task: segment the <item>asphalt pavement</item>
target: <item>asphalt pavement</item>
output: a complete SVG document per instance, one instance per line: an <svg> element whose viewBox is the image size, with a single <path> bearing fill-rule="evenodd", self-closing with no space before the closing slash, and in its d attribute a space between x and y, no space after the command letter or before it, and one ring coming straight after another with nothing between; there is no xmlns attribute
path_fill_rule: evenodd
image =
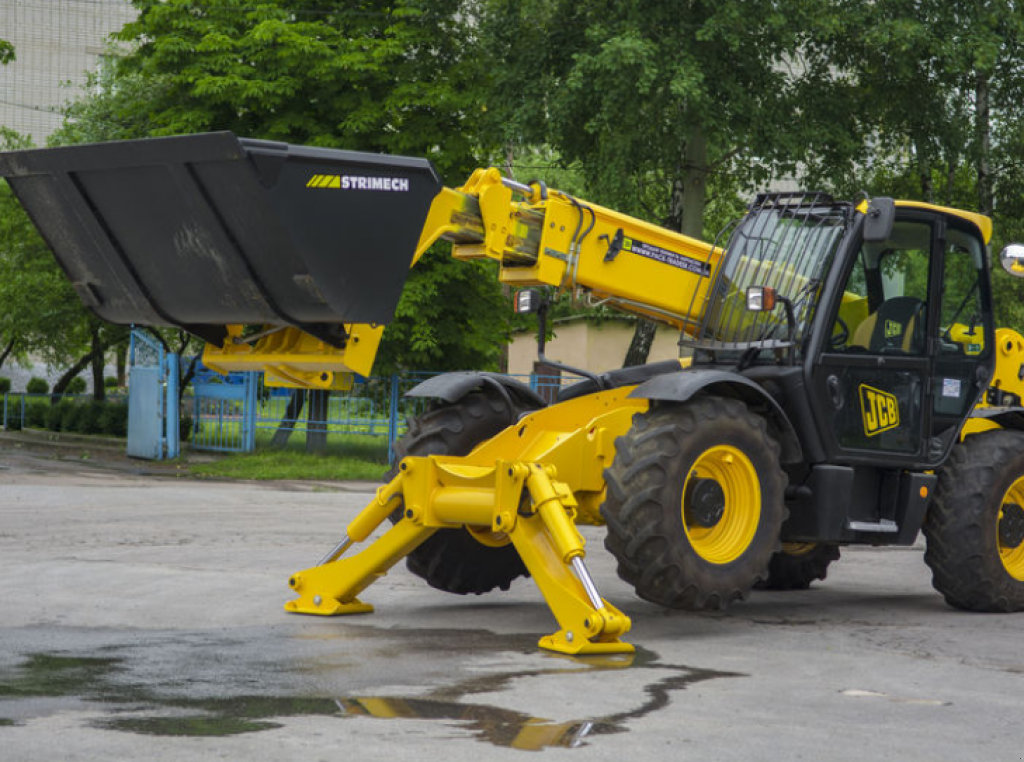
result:
<svg viewBox="0 0 1024 762"><path fill-rule="evenodd" d="M370 498L367 485L192 481L121 459L81 461L5 447L0 454L0 759L18 762L65 760L436 760L527 759L531 753L559 760L987 760L1024 760L1024 615L973 615L951 610L931 587L922 549L846 549L824 582L805 592L759 592L722 614L671 612L641 601L616 576L599 528L585 528L589 565L602 594L632 618L636 656L574 659L542 652L535 642L556 627L533 583L519 579L508 593L462 597L434 591L400 565L362 595L378 608L374 614L329 619L285 614L288 575L314 564L337 540L345 524Z"/></svg>

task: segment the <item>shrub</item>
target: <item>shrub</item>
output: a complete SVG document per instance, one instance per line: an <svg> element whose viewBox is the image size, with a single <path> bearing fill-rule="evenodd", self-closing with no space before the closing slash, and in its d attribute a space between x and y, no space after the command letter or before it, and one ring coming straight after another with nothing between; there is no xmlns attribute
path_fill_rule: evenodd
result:
<svg viewBox="0 0 1024 762"><path fill-rule="evenodd" d="M115 376L105 376L103 383L105 389L115 389L119 387L118 380Z"/></svg>
<svg viewBox="0 0 1024 762"><path fill-rule="evenodd" d="M49 392L49 384L45 379L38 377L32 377L28 382L26 386L27 393L32 394L45 394Z"/></svg>
<svg viewBox="0 0 1024 762"><path fill-rule="evenodd" d="M60 431L67 432L74 432L78 430L79 420L84 409L84 406L72 403L65 405L60 405L57 407L64 407L60 419Z"/></svg>
<svg viewBox="0 0 1024 762"><path fill-rule="evenodd" d="M179 440L183 442L189 441L193 426L193 419L187 412L179 418Z"/></svg>
<svg viewBox="0 0 1024 762"><path fill-rule="evenodd" d="M70 403L62 402L58 404L50 406L45 415L45 428L51 431L56 432L62 431L61 430L65 414L71 406Z"/></svg>
<svg viewBox="0 0 1024 762"><path fill-rule="evenodd" d="M93 435L103 433L103 428L102 423L108 403L96 401L92 401L81 406L81 410L77 420L77 431L81 433Z"/></svg>
<svg viewBox="0 0 1024 762"><path fill-rule="evenodd" d="M79 395L85 393L87 386L86 381L80 376L76 376L71 380L66 388L65 393L72 395Z"/></svg>
<svg viewBox="0 0 1024 762"><path fill-rule="evenodd" d="M4 394L8 394L11 390L11 379L6 377L0 377L0 395Z"/></svg>
<svg viewBox="0 0 1024 762"><path fill-rule="evenodd" d="M6 414L6 430L13 431L19 431L22 427L22 419L21 398L8 399Z"/></svg>
<svg viewBox="0 0 1024 762"><path fill-rule="evenodd" d="M51 406L46 402L37 401L26 404L25 419L25 426L31 428L46 428L47 416Z"/></svg>
<svg viewBox="0 0 1024 762"><path fill-rule="evenodd" d="M128 411L127 404L111 403L105 406L101 420L101 428L102 432L112 436L123 437L127 435Z"/></svg>

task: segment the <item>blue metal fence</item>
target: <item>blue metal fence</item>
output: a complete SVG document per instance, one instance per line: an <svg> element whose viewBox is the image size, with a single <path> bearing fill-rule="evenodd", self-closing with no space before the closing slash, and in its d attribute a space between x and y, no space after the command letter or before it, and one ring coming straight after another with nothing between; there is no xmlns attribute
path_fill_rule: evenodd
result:
<svg viewBox="0 0 1024 762"><path fill-rule="evenodd" d="M288 416L290 404L293 414L298 407L295 390L264 386L260 373L233 373L226 377L201 371L186 391L180 405L181 439L188 439L192 449L221 452L250 452L261 447L288 441L300 445L310 436L322 436L329 447L350 441L353 436L374 437L391 455L395 441L406 432L407 420L421 413L429 403L426 399L405 397L406 391L437 373L423 372L359 379L349 391L330 391L325 400L312 404L308 392L297 392L305 395L299 416ZM33 401L49 404L51 396L10 394L3 397L2 422L4 430L44 425L27 420L27 412ZM549 396L561 386L579 379L534 375L517 377L543 396ZM81 394L82 401L92 398Z"/></svg>

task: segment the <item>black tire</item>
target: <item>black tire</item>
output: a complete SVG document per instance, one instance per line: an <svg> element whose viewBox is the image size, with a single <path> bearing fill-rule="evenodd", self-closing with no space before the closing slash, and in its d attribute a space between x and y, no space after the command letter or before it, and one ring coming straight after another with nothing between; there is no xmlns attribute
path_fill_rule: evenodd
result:
<svg viewBox="0 0 1024 762"><path fill-rule="evenodd" d="M922 528L928 545L924 558L933 575L933 585L952 607L979 612L1012 612L1024 610L1024 432L999 430L973 435L955 447L947 463L941 470L935 497Z"/></svg>
<svg viewBox="0 0 1024 762"><path fill-rule="evenodd" d="M690 610L717 610L746 597L754 584L765 576L772 554L780 548L779 532L787 513L784 503L786 477L779 464L779 446L768 432L765 420L736 400L703 395L683 404L659 406L634 417L631 430L616 440L615 462L604 472L609 492L601 510L609 528L604 545L618 560L618 574L643 598L667 607ZM706 477L724 453L735 451L743 456L734 460L743 471L718 479ZM695 518L692 512L701 504L699 488L710 513ZM760 496L758 511L751 512L755 486ZM722 492L719 510L714 486L705 483L714 481ZM684 516L684 486L688 493Z"/></svg>
<svg viewBox="0 0 1024 762"><path fill-rule="evenodd" d="M407 556L406 564L409 571L425 580L431 587L454 594L483 594L496 589L507 590L514 579L529 574L512 544L496 547L487 546L478 541L464 528L439 530ZM448 455L465 455L481 442L493 436L517 420L520 414L534 408L512 398L511 405L497 390L485 389L472 392L454 404L439 403L422 415L410 420L408 432L395 443L396 467L387 475L389 480L397 471L397 465L405 456ZM391 517L397 521L401 514L400 508Z"/></svg>
<svg viewBox="0 0 1024 762"><path fill-rule="evenodd" d="M840 558L840 550L838 546L825 544L803 544L791 545L783 544L782 549L773 555L769 564L767 578L757 583L755 587L762 590L787 591L808 589L813 582L826 579L829 565Z"/></svg>

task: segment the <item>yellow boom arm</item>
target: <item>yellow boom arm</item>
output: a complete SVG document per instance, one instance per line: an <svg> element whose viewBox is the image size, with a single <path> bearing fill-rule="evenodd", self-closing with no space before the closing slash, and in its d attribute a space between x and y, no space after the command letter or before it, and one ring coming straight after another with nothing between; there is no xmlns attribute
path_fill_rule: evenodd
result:
<svg viewBox="0 0 1024 762"><path fill-rule="evenodd" d="M703 310L709 284L721 253L709 244L535 184L529 187L503 178L496 168L476 170L461 189L442 188L432 204L410 264L414 265L437 240L452 242L453 256L461 260L490 259L499 262L499 281L516 287L551 286L572 293L575 298L606 304L684 330L694 327ZM343 348L334 347L293 327L273 328L249 338L242 337L242 326L228 326L228 338L222 346L208 344L202 361L215 371L264 370L268 384L317 388L349 388L353 373L370 374L383 327L358 324L345 326L351 338Z"/></svg>

